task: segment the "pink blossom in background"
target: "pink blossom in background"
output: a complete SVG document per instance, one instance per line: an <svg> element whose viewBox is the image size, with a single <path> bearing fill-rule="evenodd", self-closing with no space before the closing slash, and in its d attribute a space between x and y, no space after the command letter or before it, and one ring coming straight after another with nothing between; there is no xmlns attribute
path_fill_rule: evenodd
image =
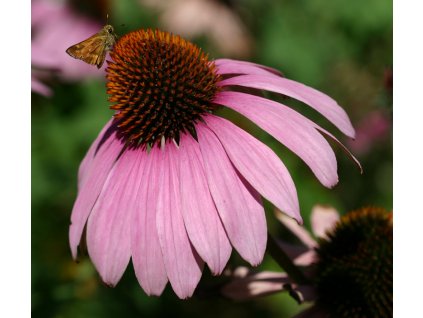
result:
<svg viewBox="0 0 423 318"><path fill-rule="evenodd" d="M357 127L357 131L355 140L349 140L348 145L354 152L358 154L363 155L369 152L373 147L378 145L378 143L384 142L388 137L392 127L391 119L389 117L385 112L381 111L375 111L368 114L358 123Z"/></svg>
<svg viewBox="0 0 423 318"><path fill-rule="evenodd" d="M65 1L33 0L31 9L32 19L31 25L32 31L31 48L32 84L32 90L40 94L47 96L52 94L51 89L44 83L57 77L59 80L68 81L74 81L91 77L105 77L104 69L100 70L81 61L73 59L65 52L68 47L81 41L98 32L103 26L92 19L83 16L73 11Z"/></svg>
<svg viewBox="0 0 423 318"><path fill-rule="evenodd" d="M302 301L310 301L315 300L316 296L314 288L308 285L301 285L295 284L291 278L286 273L276 272L261 272L255 273L240 267L230 274L233 280L227 284L222 289L222 294L227 297L234 300L242 301L281 292L289 292L293 290L297 293ZM298 239L303 245L295 245L281 240L277 241L281 248L292 260L295 265L305 268L307 273L307 268L314 264L317 260L315 249L318 246L316 238L326 238L326 233L334 228L340 218L339 214L333 207L317 205L312 209L311 218L312 233L314 237L303 227L299 225L292 219L277 210L275 213L278 220L286 226Z"/></svg>
<svg viewBox="0 0 423 318"><path fill-rule="evenodd" d="M219 1L213 0L140 0L143 5L159 10L159 21L166 29L178 34L189 39L193 39L204 35L208 37L216 48L225 56L231 56L241 58L245 58L251 55L253 47L253 42L249 32L239 16L228 6Z"/></svg>
<svg viewBox="0 0 423 318"><path fill-rule="evenodd" d="M86 225L88 252L103 281L112 286L117 284L131 259L140 285L148 295L160 295L168 281L179 298L187 298L193 294L206 263L214 276L223 272L233 248L254 267L262 261L266 247L267 237L266 221L261 196L298 223L302 223L296 189L290 174L281 160L270 148L236 125L212 112L219 106L232 109L254 122L300 157L324 186L331 188L338 182L336 156L325 137L340 143L332 134L289 107L269 99L237 91L236 86L275 92L298 99L318 111L347 136L354 137L355 132L345 111L330 97L301 83L281 77L279 72L264 66L242 61L223 59L210 62L190 43L164 32L138 30L124 36L115 44L107 70L108 92L116 116L103 128L80 165L77 197L72 212L69 238L74 259ZM184 125L176 132L175 123ZM151 144L143 144L144 140L152 140Z"/></svg>
<svg viewBox="0 0 423 318"><path fill-rule="evenodd" d="M392 275L393 214L385 209L371 206L352 211L341 217L336 210L330 207L314 206L311 216L311 227L315 238L297 223L277 210L277 217L297 238L301 245L290 243L280 240L273 245L272 256L283 253L290 261L278 262L288 273L272 272L253 272L240 267L228 273L231 280L221 288L222 294L231 299L240 301L247 300L280 292L287 292L300 303L313 302L311 306L294 317L323 317L357 317L392 317L393 304ZM298 273L303 273L301 278Z"/></svg>
<svg viewBox="0 0 423 318"><path fill-rule="evenodd" d="M313 207L311 214L311 228L312 232L310 233L303 227L294 222L279 211L275 211L277 219L296 236L305 248L305 251L302 247L291 245L281 240L278 242L283 249L287 251L293 258L294 264L301 266L309 266L316 261L316 256L315 249L318 245L316 239L319 238L327 238L327 232L333 230L340 217L338 211L331 206L317 205Z"/></svg>

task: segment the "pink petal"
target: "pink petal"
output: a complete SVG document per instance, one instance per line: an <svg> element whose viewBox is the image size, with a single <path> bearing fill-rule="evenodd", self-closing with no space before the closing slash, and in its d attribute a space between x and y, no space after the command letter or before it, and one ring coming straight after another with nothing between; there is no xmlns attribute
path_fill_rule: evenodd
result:
<svg viewBox="0 0 423 318"><path fill-rule="evenodd" d="M140 180L139 181L133 173L139 163L137 151L126 150L118 160L110 172L108 177L88 219L87 228L87 246L90 257L95 265L103 280L107 284L113 286L120 280L129 262L131 254L131 240L130 229L132 214L135 208L134 199Z"/></svg>
<svg viewBox="0 0 423 318"><path fill-rule="evenodd" d="M271 75L282 76L282 73L275 69L261 65L249 62L227 59L219 59L214 62L217 68L217 74L238 74L261 75Z"/></svg>
<svg viewBox="0 0 423 318"><path fill-rule="evenodd" d="M299 205L295 186L289 173L279 157L267 146L247 133L243 130L225 119L211 115L204 118L207 124L217 136L224 147L227 154L231 161L244 178L262 195L280 209L301 223L303 222L299 212Z"/></svg>
<svg viewBox="0 0 423 318"><path fill-rule="evenodd" d="M297 285L290 280L286 273L272 272L267 272L251 273L246 267L237 267L232 274L233 280L227 284L222 289L222 294L234 300L242 301L251 299L284 291L296 294L299 301L312 301L316 299L316 292L314 287L310 285Z"/></svg>
<svg viewBox="0 0 423 318"><path fill-rule="evenodd" d="M212 273L216 275L220 274L226 265L231 253L231 246L228 239L211 196L204 169L202 156L198 144L190 134L182 135L179 148L180 160L180 179L182 211L185 226L190 240L201 257L208 265Z"/></svg>
<svg viewBox="0 0 423 318"><path fill-rule="evenodd" d="M317 262L317 256L315 251L314 250L310 250L300 255L296 258L294 260L294 264L298 266L309 266L316 262Z"/></svg>
<svg viewBox="0 0 423 318"><path fill-rule="evenodd" d="M276 239L277 244L280 249L283 250L286 255L292 260L293 260L310 250L309 247L305 246L302 244L295 244L289 243L281 239ZM293 220L285 216L283 217L285 217L295 223ZM281 212L278 213L282 214Z"/></svg>
<svg viewBox="0 0 423 318"><path fill-rule="evenodd" d="M123 146L120 141L116 138L115 133L109 137L99 149L90 167L86 172L85 180L80 188L72 211L70 228L69 233L70 244L73 257L76 258L77 254L77 250L86 221L97 199L109 173L113 166Z"/></svg>
<svg viewBox="0 0 423 318"><path fill-rule="evenodd" d="M336 209L332 207L328 206L317 205L313 207L311 215L311 224L313 232L316 237L326 238L326 232L334 228L335 224L339 221L340 217Z"/></svg>
<svg viewBox="0 0 423 318"><path fill-rule="evenodd" d="M198 256L188 239L183 220L181 208L181 193L179 185L180 181L178 172L180 157L179 152L172 143L168 143L164 151L153 148L151 153L154 157L151 159L156 161L156 166L160 167L159 192L157 197L156 216L157 229L163 257L164 263L168 277L173 289L180 299L184 299L190 297L193 293L201 277L202 269L204 264Z"/></svg>
<svg viewBox="0 0 423 318"><path fill-rule="evenodd" d="M272 76L258 75L243 75L224 80L218 83L221 86L238 85L253 88L267 90L289 96L299 100L307 104L319 112L335 125L336 127L346 135L350 137L354 137L355 133L354 129L345 111L330 97L312 88L300 83L285 78Z"/></svg>
<svg viewBox="0 0 423 318"><path fill-rule="evenodd" d="M251 274L243 278L234 279L234 280L227 284L222 289L222 294L231 299L239 301L252 299L258 297L272 294L286 290L291 290L285 288L290 282L289 278L286 273L270 272L263 272L255 274Z"/></svg>
<svg viewBox="0 0 423 318"><path fill-rule="evenodd" d="M31 6L31 27L38 27L39 24L43 24L44 23L51 18L51 15L57 14L60 10L62 6L57 4L58 3L53 3L49 1L37 0L39 1L32 1Z"/></svg>
<svg viewBox="0 0 423 318"><path fill-rule="evenodd" d="M168 281L156 227L156 210L159 187L159 176L161 167L153 158L156 151L149 154L145 151L139 151L137 160L138 164L134 169L132 177L137 181L136 191L132 200L134 205L133 208L131 230L131 243L132 259L136 276L141 286L148 295L161 295Z"/></svg>
<svg viewBox="0 0 423 318"><path fill-rule="evenodd" d="M327 187L333 187L338 181L336 156L328 143L323 137L315 128L312 122L292 109L282 104L257 96L236 92L227 91L219 93L214 100L215 103L227 106L247 117L270 134L305 161L305 163L309 166L321 183Z"/></svg>
<svg viewBox="0 0 423 318"><path fill-rule="evenodd" d="M99 144L103 141L104 135L110 127L112 125L113 119L111 119L102 129L95 140L91 145L87 153L83 159L79 167L78 176L78 189L81 189L83 184L84 180L86 180L87 172L90 168L92 163L94 160Z"/></svg>
<svg viewBox="0 0 423 318"><path fill-rule="evenodd" d="M360 171L361 175L363 173L363 169L360 163L356 157L349 151L347 147L340 142L336 137L329 132L322 128L316 125L315 127L325 136L329 138L333 141L339 146L341 147L341 148L348 157L354 162L356 166Z"/></svg>
<svg viewBox="0 0 423 318"><path fill-rule="evenodd" d="M308 247L312 250L317 244L308 231L302 226L298 224L293 220L277 210L275 210L275 214L278 220L283 224L301 241Z"/></svg>
<svg viewBox="0 0 423 318"><path fill-rule="evenodd" d="M213 132L211 132L204 124L198 124L196 129L209 187L214 201L225 229L232 244L242 257L254 266L258 265L262 261L266 247L267 237L267 230L266 221L262 204L254 198L238 176L227 155L223 147Z"/></svg>
<svg viewBox="0 0 423 318"><path fill-rule="evenodd" d="M31 76L31 89L32 91L37 93L46 97L48 97L52 96L53 92L50 87L49 87L39 80L34 76Z"/></svg>

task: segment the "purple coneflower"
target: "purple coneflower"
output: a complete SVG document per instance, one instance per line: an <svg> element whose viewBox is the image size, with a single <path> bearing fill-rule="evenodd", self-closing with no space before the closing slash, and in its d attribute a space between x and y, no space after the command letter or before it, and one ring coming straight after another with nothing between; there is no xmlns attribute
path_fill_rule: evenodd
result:
<svg viewBox="0 0 423 318"><path fill-rule="evenodd" d="M70 245L75 259L85 225L89 255L105 283L114 286L120 279L131 258L139 283L148 295L160 295L168 281L179 298L190 297L199 281L205 262L215 276L222 272L234 247L241 256L253 266L262 261L266 246L267 230L261 196L268 200L280 210L301 223L296 189L289 173L283 163L271 149L231 122L214 114L217 108L224 106L239 112L269 133L303 159L324 186L331 187L338 182L336 158L333 151L322 134L336 140L330 133L292 109L280 103L258 96L236 91L236 86L271 91L295 98L308 104L326 117L347 136L354 137L354 130L346 113L336 102L324 94L297 82L284 78L275 70L251 63L224 59L209 61L206 55L194 45L176 36L161 31L141 30L124 35L116 44L110 54L112 61L108 61L107 74L107 92L116 112L113 119L106 125L89 150L80 167L79 174L78 194L72 213L70 232Z"/></svg>

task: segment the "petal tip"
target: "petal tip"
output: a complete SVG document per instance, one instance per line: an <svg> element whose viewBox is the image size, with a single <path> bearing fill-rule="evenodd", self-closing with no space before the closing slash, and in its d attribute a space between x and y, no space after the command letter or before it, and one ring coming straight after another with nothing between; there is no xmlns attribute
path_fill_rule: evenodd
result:
<svg viewBox="0 0 423 318"><path fill-rule="evenodd" d="M351 126L349 133L346 135L349 137L353 140L357 139L356 138L356 133L355 129Z"/></svg>
<svg viewBox="0 0 423 318"><path fill-rule="evenodd" d="M299 215L293 219L297 222L298 225L303 226L304 224L303 218Z"/></svg>
<svg viewBox="0 0 423 318"><path fill-rule="evenodd" d="M176 295L182 300L185 300L191 298L193 294L194 290L190 291L176 291L174 290Z"/></svg>
<svg viewBox="0 0 423 318"><path fill-rule="evenodd" d="M153 297L157 297L161 296L161 295L163 292L164 288L160 291L154 291L150 290L148 291L144 290L144 292L145 292L147 296Z"/></svg>
<svg viewBox="0 0 423 318"><path fill-rule="evenodd" d="M263 261L266 249L267 243L267 237L266 235L266 240L264 243L263 248L255 253L251 256L247 258L243 257L251 266L255 267L260 265Z"/></svg>
<svg viewBox="0 0 423 318"><path fill-rule="evenodd" d="M75 262L79 263L79 260L77 256L77 252L76 248L74 249L75 248L71 248L71 252L72 258Z"/></svg>
<svg viewBox="0 0 423 318"><path fill-rule="evenodd" d="M248 261L252 267L256 267L260 265L262 263L263 259L262 257L260 260L254 260Z"/></svg>
<svg viewBox="0 0 423 318"><path fill-rule="evenodd" d="M336 179L333 180L329 180L323 183L322 183L325 187L329 189L333 189L338 183L339 182L339 178L337 176Z"/></svg>
<svg viewBox="0 0 423 318"><path fill-rule="evenodd" d="M103 282L106 286L110 288L114 288L116 285L116 283L108 282L110 281L103 280Z"/></svg>
<svg viewBox="0 0 423 318"><path fill-rule="evenodd" d="M226 262L222 262L225 264L222 266L222 263L217 264L208 264L208 266L212 275L213 276L217 276L221 275L225 268L227 263L227 260Z"/></svg>

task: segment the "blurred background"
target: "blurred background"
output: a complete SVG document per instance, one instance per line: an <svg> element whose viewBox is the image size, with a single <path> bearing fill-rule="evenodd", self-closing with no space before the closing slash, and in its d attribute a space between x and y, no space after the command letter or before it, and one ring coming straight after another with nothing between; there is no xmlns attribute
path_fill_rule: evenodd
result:
<svg viewBox="0 0 423 318"><path fill-rule="evenodd" d="M99 31L106 22L106 15L119 36L140 28L158 28L179 34L197 44L213 58L234 58L252 61L279 69L289 78L319 89L332 97L345 108L357 130L356 141L346 140L333 126L307 107L289 99L284 101L335 133L358 157L365 169L362 176L340 148L334 145L338 161L339 184L332 190L324 188L300 159L250 122L229 112L224 114L274 149L286 164L296 184L305 225L309 227L309 213L315 204L332 205L342 213L372 204L392 210L392 2L388 0L327 1L323 0L294 1L258 0L133 0L60 1L32 0L32 279L32 312L34 317L216 317L290 317L308 305L299 305L285 294L264 297L251 302L236 303L222 298L216 291L221 278L213 278L206 269L194 298L184 301L179 300L168 286L160 298L146 296L138 284L130 265L119 285L112 289L103 285L88 257L83 255L77 265L72 259L68 243L68 230L73 203L76 196L77 169L89 146L111 115L105 90L104 71L69 57L65 52L66 48ZM282 235L282 231L273 214L271 205L267 205L267 218L270 232L275 236ZM267 255L259 270L282 270ZM231 266L246 265L234 252L230 262Z"/></svg>

